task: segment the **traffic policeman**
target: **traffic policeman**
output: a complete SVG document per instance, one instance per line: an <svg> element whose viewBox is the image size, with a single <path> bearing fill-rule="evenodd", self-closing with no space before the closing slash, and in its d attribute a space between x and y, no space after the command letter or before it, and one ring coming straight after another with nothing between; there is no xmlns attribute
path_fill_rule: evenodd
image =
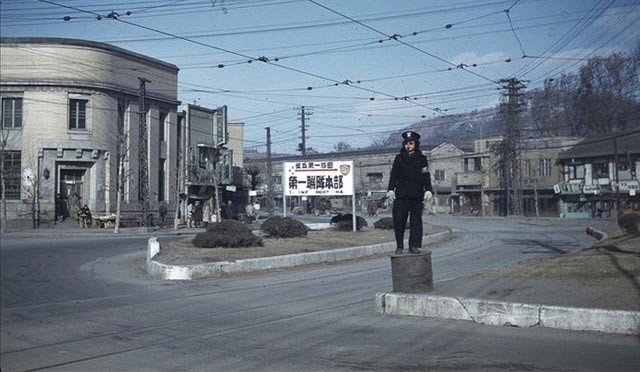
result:
<svg viewBox="0 0 640 372"><path fill-rule="evenodd" d="M399 154L395 157L391 171L387 195L388 199L394 203L392 212L396 245L395 254L402 254L404 247L404 234L408 217L410 223L409 246L409 253L418 254L422 245L423 227L422 223L423 201L432 191L430 175L427 158L421 151L419 147L420 134L412 131L402 132L403 144Z"/></svg>

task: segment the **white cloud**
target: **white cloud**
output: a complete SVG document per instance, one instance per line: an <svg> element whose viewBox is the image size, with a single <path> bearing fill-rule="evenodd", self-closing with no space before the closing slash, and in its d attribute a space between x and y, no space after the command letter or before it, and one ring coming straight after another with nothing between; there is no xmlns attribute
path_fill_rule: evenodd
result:
<svg viewBox="0 0 640 372"><path fill-rule="evenodd" d="M496 51L480 55L474 52L463 52L452 58L452 62L457 65L463 63L469 65L471 65L475 63L480 64L491 62L502 61L510 57L500 51Z"/></svg>

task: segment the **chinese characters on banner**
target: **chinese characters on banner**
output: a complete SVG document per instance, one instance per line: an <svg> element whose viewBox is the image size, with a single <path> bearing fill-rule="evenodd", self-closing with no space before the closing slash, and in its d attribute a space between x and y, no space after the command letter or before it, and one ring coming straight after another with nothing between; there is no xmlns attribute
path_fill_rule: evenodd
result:
<svg viewBox="0 0 640 372"><path fill-rule="evenodd" d="M353 176L354 170L352 161L302 161L300 162L285 162L283 168L284 170L283 187L286 196L332 196L339 195L344 196L353 195Z"/></svg>

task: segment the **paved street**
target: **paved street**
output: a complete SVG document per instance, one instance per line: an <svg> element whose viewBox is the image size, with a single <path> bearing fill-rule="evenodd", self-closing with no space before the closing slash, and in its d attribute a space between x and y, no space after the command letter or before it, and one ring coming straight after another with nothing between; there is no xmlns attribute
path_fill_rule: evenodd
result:
<svg viewBox="0 0 640 372"><path fill-rule="evenodd" d="M633 371L640 365L640 343L636 337L535 328L494 327L449 320L382 316L374 314L374 293L390 291L391 283L388 257L343 264L184 283L164 282L148 278L142 271L146 238L142 236L59 236L50 238L40 233L36 237L22 234L2 236L1 261L1 371L52 370L233 370L385 370L491 370ZM584 234L585 223L553 220L508 220L438 216L426 218L429 222L451 226L456 238L437 249L432 256L436 283L468 274L540 257L548 257L590 246L594 241Z"/></svg>

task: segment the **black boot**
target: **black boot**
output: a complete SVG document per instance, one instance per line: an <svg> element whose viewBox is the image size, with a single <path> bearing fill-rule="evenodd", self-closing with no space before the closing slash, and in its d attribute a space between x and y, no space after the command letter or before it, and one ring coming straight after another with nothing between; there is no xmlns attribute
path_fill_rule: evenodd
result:
<svg viewBox="0 0 640 372"><path fill-rule="evenodd" d="M403 254L403 248L396 248L395 253L396 255L400 255Z"/></svg>
<svg viewBox="0 0 640 372"><path fill-rule="evenodd" d="M409 250L410 253L413 254L417 254L421 253L421 250L419 248L415 247L410 247Z"/></svg>

